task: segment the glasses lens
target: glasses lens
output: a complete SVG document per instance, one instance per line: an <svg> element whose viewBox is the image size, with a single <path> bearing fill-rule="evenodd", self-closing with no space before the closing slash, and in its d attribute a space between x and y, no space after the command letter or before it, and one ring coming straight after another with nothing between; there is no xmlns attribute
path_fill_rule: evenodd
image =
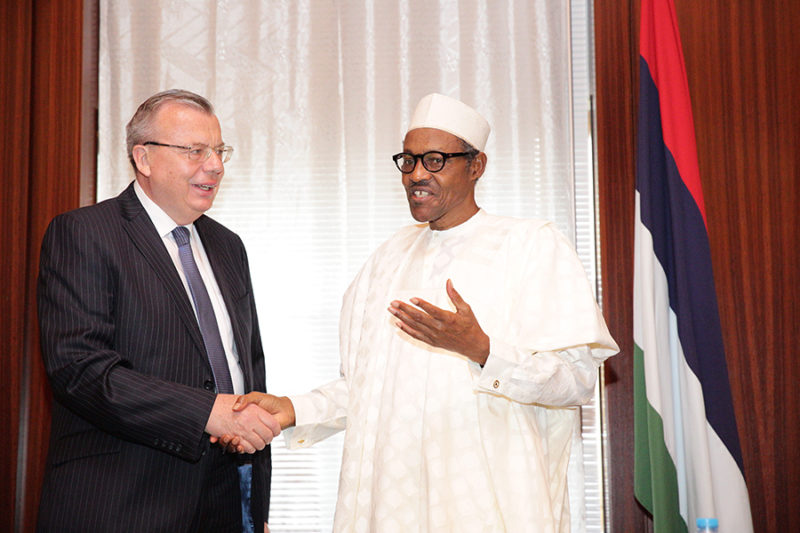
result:
<svg viewBox="0 0 800 533"><path fill-rule="evenodd" d="M415 164L415 159L412 154L405 153L401 153L394 156L395 163L399 170L404 173L408 173L413 172Z"/></svg>
<svg viewBox="0 0 800 533"><path fill-rule="evenodd" d="M444 154L440 152L432 151L424 154L422 159L424 167L431 172L436 172L442 169L445 163L445 159Z"/></svg>
<svg viewBox="0 0 800 533"><path fill-rule="evenodd" d="M229 161L231 157L233 152L233 148L229 146L224 146L224 147L216 149L215 152L222 162L225 163Z"/></svg>
<svg viewBox="0 0 800 533"><path fill-rule="evenodd" d="M186 152L188 158L193 161L201 161L206 159L208 155L208 148L203 146L191 146Z"/></svg>

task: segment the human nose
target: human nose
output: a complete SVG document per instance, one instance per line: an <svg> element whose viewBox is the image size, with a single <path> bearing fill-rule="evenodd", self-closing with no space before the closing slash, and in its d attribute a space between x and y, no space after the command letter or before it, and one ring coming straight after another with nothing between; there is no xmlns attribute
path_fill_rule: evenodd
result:
<svg viewBox="0 0 800 533"><path fill-rule="evenodd" d="M407 174L412 182L418 182L427 179L429 173L427 169L425 168L421 157L417 157L415 160L415 165L411 173Z"/></svg>
<svg viewBox="0 0 800 533"><path fill-rule="evenodd" d="M203 167L206 172L220 173L224 171L224 165L222 161L221 157L215 150L209 149L209 154L204 162Z"/></svg>

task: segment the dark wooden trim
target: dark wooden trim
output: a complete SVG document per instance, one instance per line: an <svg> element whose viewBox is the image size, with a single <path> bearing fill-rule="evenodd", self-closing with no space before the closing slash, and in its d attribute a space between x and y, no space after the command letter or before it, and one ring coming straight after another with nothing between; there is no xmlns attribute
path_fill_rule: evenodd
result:
<svg viewBox="0 0 800 533"><path fill-rule="evenodd" d="M638 73L638 1L623 0L618 2L595 4L596 104L598 180L600 207L601 265L604 313L611 333L620 345L621 352L606 362L604 370L607 432L608 506L607 531L648 531L651 523L633 498L633 411L632 388L633 321L632 304L633 278L633 234L635 167L635 137Z"/></svg>
<svg viewBox="0 0 800 533"><path fill-rule="evenodd" d="M0 327L4 359L0 365L0 382L4 383L1 407L10 423L1 436L0 475L3 496L0 509L0 531L33 531L48 442L50 415L50 392L40 358L35 303L35 287L41 238L48 222L57 213L77 207L81 201L81 121L83 0L23 0L0 3L0 17L4 30L0 42L1 72L0 87L3 130L0 139L7 155L4 162L6 176L2 214L2 280L3 286L2 313L5 318Z"/></svg>
<svg viewBox="0 0 800 533"><path fill-rule="evenodd" d="M0 530L12 531L15 526L15 514L17 509L18 463L24 464L24 455L19 455L20 415L20 394L23 388L24 342L27 321L25 310L29 300L27 252L27 232L30 161L30 100L31 78L32 6L30 1L0 2L0 19L2 26L0 37L0 122L0 144L5 150L3 200L0 212L0 247L3 251L3 258L0 262L0 278L2 285L0 312L3 318L0 328L0 383L4 384L0 392L0 399L5 429L0 434L0 492L3 496L0 502Z"/></svg>

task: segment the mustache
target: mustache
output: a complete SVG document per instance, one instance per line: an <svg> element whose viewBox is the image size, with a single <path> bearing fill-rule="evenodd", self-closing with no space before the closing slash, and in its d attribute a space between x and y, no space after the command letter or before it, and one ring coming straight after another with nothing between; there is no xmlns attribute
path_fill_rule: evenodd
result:
<svg viewBox="0 0 800 533"><path fill-rule="evenodd" d="M424 187L428 186L431 182L433 180L429 179L424 179L426 180L422 180L411 183L407 188L420 187Z"/></svg>

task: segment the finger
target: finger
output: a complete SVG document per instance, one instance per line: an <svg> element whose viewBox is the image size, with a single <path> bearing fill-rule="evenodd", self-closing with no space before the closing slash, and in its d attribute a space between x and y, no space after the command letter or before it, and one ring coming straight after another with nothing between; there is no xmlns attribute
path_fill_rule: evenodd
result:
<svg viewBox="0 0 800 533"><path fill-rule="evenodd" d="M253 444L252 444L248 438L240 437L239 444L235 447L236 453L244 453L251 454L257 452L257 447Z"/></svg>
<svg viewBox="0 0 800 533"><path fill-rule="evenodd" d="M268 443L272 440L272 435L268 429L264 426L256 426L242 436L242 438L247 441L257 450L263 450Z"/></svg>
<svg viewBox="0 0 800 533"><path fill-rule="evenodd" d="M276 435L280 434L281 428L280 424L275 416L257 404L249 404L242 414L250 418L252 426L258 431L259 435L263 437L268 444Z"/></svg>
<svg viewBox="0 0 800 533"><path fill-rule="evenodd" d="M214 436L210 436L209 439L212 445L217 443L219 439L218 438Z"/></svg>
<svg viewBox="0 0 800 533"><path fill-rule="evenodd" d="M272 434L272 438L278 436L281 432L281 428L280 424L275 416L267 412L262 410L259 414L259 419L264 425L268 427Z"/></svg>
<svg viewBox="0 0 800 533"><path fill-rule="evenodd" d="M398 320L410 329L425 335L430 335L437 331L440 323L425 313L418 310L403 303L401 307L390 307L389 310ZM405 331L405 328L400 328Z"/></svg>
<svg viewBox="0 0 800 533"><path fill-rule="evenodd" d="M410 301L416 305L428 315L436 320L441 321L447 320L449 316L452 312L438 307L424 300L416 298L412 298Z"/></svg>
<svg viewBox="0 0 800 533"><path fill-rule="evenodd" d="M461 311L464 312L469 311L469 307L460 294L454 287L452 282L449 278L446 283L446 290L449 297L451 301L454 305L457 311Z"/></svg>
<svg viewBox="0 0 800 533"><path fill-rule="evenodd" d="M392 301L389 311L396 316L403 316L405 322L409 323L424 324L428 324L433 325L436 321L430 314L420 308L418 308L401 301ZM426 302L419 300L419 302L435 308Z"/></svg>
<svg viewBox="0 0 800 533"><path fill-rule="evenodd" d="M246 406L252 403L258 403L260 398L259 393L254 391L246 394L238 396L233 406L233 411L239 411L243 410Z"/></svg>
<svg viewBox="0 0 800 533"><path fill-rule="evenodd" d="M463 299L456 289L455 289L451 279L446 280L446 291L451 301L457 306L458 304L463 302Z"/></svg>
<svg viewBox="0 0 800 533"><path fill-rule="evenodd" d="M241 442L242 442L239 437L235 437L226 447L226 450L231 453L238 453L240 454L244 452L244 447Z"/></svg>
<svg viewBox="0 0 800 533"><path fill-rule="evenodd" d="M241 395L239 395L235 401L232 407L232 410L237 411L241 411L239 410L243 409L246 404L245 397Z"/></svg>
<svg viewBox="0 0 800 533"><path fill-rule="evenodd" d="M396 326L407 334L413 338L424 342L431 345L435 345L432 339L429 335L417 330L402 322L397 322Z"/></svg>

